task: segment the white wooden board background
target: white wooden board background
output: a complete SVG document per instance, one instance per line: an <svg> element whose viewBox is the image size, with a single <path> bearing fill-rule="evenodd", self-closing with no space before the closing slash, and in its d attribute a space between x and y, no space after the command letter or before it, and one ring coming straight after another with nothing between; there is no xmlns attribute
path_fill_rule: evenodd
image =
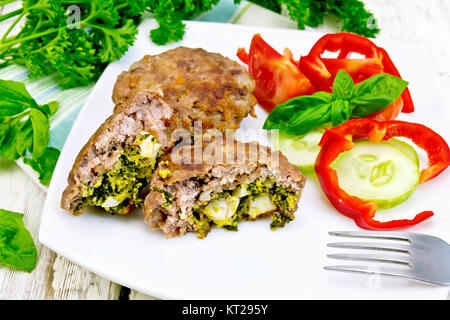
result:
<svg viewBox="0 0 450 320"><path fill-rule="evenodd" d="M108 299L112 300L123 299L155 299L133 290L129 290L96 275L59 256L37 242L38 260L36 269L30 274L0 267L0 300L7 299ZM381 31L377 38L384 39L406 41L418 43L429 50L441 80L441 86L445 91L450 89L450 0L363 0L367 8L373 12L378 20ZM0 159L0 207L6 209L24 213L24 221L34 238L38 240L38 233L41 213L45 197L45 193L15 164ZM339 31L331 21L319 30L327 32L335 32ZM277 26L268 24L266 19L265 26ZM287 21L286 26L293 25Z"/></svg>

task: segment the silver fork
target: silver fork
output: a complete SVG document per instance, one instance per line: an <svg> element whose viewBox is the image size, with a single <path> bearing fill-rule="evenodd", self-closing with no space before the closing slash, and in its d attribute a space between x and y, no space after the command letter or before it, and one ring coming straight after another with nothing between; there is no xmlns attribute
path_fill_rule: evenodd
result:
<svg viewBox="0 0 450 320"><path fill-rule="evenodd" d="M392 266L377 266L377 268L373 268L369 266L355 265L345 265L325 266L324 270L386 275L390 276L403 277L440 285L450 285L450 245L442 239L432 236L423 234L407 232L354 231L333 231L328 233L332 236L355 238L371 239L394 240L392 243L382 242L336 242L327 244L328 247L348 249L364 249L382 252L369 254L355 253L328 254L327 258L372 262L381 262ZM394 263L397 267L392 267Z"/></svg>

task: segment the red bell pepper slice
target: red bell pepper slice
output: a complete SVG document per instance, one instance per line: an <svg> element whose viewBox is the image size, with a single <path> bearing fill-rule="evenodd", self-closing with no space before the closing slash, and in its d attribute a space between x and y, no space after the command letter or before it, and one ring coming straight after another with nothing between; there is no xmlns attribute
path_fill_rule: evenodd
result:
<svg viewBox="0 0 450 320"><path fill-rule="evenodd" d="M297 63L293 60L290 51L285 51L285 56L279 53L263 40L260 34L255 34L252 39L249 52L248 54L243 48L239 48L237 52L238 58L249 67L249 72L255 80L256 84L254 93L260 105L270 112L275 106L284 102L296 96L312 94L315 90L310 82L298 68Z"/></svg>
<svg viewBox="0 0 450 320"><path fill-rule="evenodd" d="M338 71L342 69L351 75L355 83L360 82L376 74L384 72L399 77L401 76L387 53L383 48L377 46L370 40L362 36L350 33L337 33L335 34L328 34L319 39L312 48L307 56L301 56L299 63L299 68L310 80L315 88L318 90L331 92L334 79ZM401 96L403 100L402 112L410 113L414 111L414 107L410 93L407 87ZM338 58L323 58L324 51L335 52L339 51ZM357 53L365 57L361 59L349 59L349 53ZM389 119L387 115L381 116L378 118ZM392 109L388 112L392 115Z"/></svg>
<svg viewBox="0 0 450 320"><path fill-rule="evenodd" d="M381 122L369 119L352 119L338 126L326 131L319 144L321 148L315 163L315 171L322 189L334 207L341 213L354 219L358 226L365 229L378 230L403 228L417 224L433 215L433 211L425 211L418 214L412 219L405 219L382 222L373 219L378 206L375 202L362 200L357 197L347 194L339 185L336 171L329 166L340 154L353 148L354 143L344 137L351 134L355 139L362 138L368 138L375 143L398 136L409 138L416 144L427 152L429 160L429 167L421 172L420 184L437 176L450 165L450 150L448 145L442 137L424 125L400 121L389 121Z"/></svg>

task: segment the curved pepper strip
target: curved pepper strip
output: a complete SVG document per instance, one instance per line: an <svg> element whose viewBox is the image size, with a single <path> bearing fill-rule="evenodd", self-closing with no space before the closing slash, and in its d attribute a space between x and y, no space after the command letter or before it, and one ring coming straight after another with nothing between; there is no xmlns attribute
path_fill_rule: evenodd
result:
<svg viewBox="0 0 450 320"><path fill-rule="evenodd" d="M404 219L382 222L373 220L379 205L372 201L366 201L350 195L340 188L336 171L329 167L340 154L353 148L354 143L345 138L346 135L351 135L356 139L365 137L376 143L398 136L409 138L420 147L427 151L429 159L429 167L421 172L420 184L435 177L450 165L450 150L444 139L432 130L423 125L401 121L392 121L380 122L368 119L353 119L325 132L319 144L321 148L315 164L315 170L322 189L329 200L338 211L354 220L358 226L364 229L377 230L396 229L411 226L419 223L432 216L433 211L425 211L418 214L412 219Z"/></svg>
<svg viewBox="0 0 450 320"><path fill-rule="evenodd" d="M300 58L299 65L300 70L305 74L312 83L316 90L331 91L334 78L340 69L344 70L352 76L353 80L357 83L366 79L375 74L384 72L401 78L399 73L386 51L382 48L377 46L370 40L362 36L350 33L341 32L343 33L327 34L318 40L307 55ZM410 93L407 87L401 95L404 104L401 112L409 113L414 111L414 107ZM337 58L323 58L322 56L325 51L334 52L340 51ZM365 56L363 59L349 59L348 55L353 52Z"/></svg>

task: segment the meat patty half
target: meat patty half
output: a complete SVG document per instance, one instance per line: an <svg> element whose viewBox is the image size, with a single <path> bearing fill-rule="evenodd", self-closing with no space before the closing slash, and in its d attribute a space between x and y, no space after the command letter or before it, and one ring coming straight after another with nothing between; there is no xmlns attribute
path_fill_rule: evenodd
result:
<svg viewBox="0 0 450 320"><path fill-rule="evenodd" d="M246 69L234 61L224 57L217 53L211 53L199 48L178 47L156 55L146 55L140 60L132 64L129 70L121 73L118 77L114 87L112 99L115 103L126 102L133 98L136 93L144 89L162 89L164 101L176 110L178 114L176 126L193 132L193 122L200 120L204 129L214 128L223 131L227 129L238 129L241 121L249 114L255 115L253 108L256 103L254 95L255 83Z"/></svg>
<svg viewBox="0 0 450 320"><path fill-rule="evenodd" d="M101 207L113 214L126 214L135 206L142 206L146 190L150 181L156 165L157 158L171 148L175 142L171 139L173 129L170 124L174 110L163 101L158 93L143 91L136 95L133 99L126 102L121 106L120 111L116 112L105 121L93 135L79 153L70 172L67 180L68 184L62 196L60 207L76 215L81 214L86 206L94 206Z"/></svg>
<svg viewBox="0 0 450 320"><path fill-rule="evenodd" d="M146 223L155 228L161 228L167 237L182 235L188 232L195 232L199 238L205 237L213 226L225 228L229 230L237 230L237 224L243 220L254 220L267 215L272 215L271 229L282 227L288 222L294 219L294 215L305 184L305 178L297 167L289 163L285 156L255 142L247 143L218 139L203 146L184 146L173 149L171 155L161 159L152 179L149 193L145 200L144 213Z"/></svg>

